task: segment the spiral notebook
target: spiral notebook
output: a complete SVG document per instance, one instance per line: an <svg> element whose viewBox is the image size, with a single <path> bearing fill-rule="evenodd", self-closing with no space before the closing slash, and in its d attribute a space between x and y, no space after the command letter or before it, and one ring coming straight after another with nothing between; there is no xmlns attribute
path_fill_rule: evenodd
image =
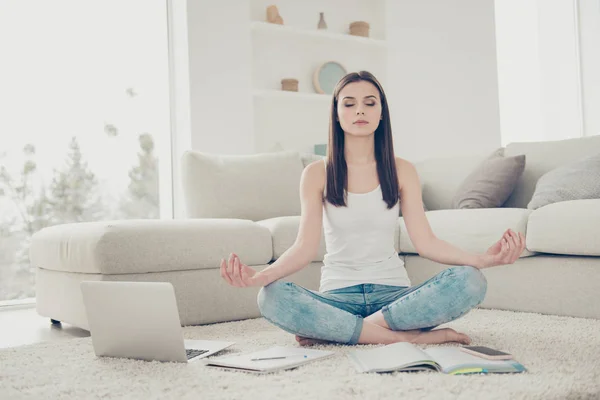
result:
<svg viewBox="0 0 600 400"><path fill-rule="evenodd" d="M416 371L438 371L446 374L495 373L519 373L527 370L523 365L514 360L489 360L461 351L459 347L453 347L443 346L424 349L407 342L401 342L367 350L356 350L347 354L359 372L388 372L399 371L403 372Z"/></svg>
<svg viewBox="0 0 600 400"><path fill-rule="evenodd" d="M263 374L294 368L314 361L324 359L335 354L334 352L301 348L275 346L264 350L248 353L207 359L202 362L207 366L216 367L233 370Z"/></svg>

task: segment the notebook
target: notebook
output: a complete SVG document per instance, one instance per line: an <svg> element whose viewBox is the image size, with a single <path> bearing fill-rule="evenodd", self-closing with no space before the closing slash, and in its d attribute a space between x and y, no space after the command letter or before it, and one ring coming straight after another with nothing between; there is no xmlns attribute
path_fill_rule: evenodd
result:
<svg viewBox="0 0 600 400"><path fill-rule="evenodd" d="M515 360L489 360L472 355L462 351L459 347L432 347L424 350L413 344L405 342L397 343L373 349L353 351L347 354L359 372L423 371L430 370L453 375L475 373L518 373L526 371L526 368Z"/></svg>
<svg viewBox="0 0 600 400"><path fill-rule="evenodd" d="M323 359L332 356L335 352L301 348L276 346L263 350L249 353L206 359L203 363L208 366L217 367L234 370L263 374L294 368L313 361Z"/></svg>

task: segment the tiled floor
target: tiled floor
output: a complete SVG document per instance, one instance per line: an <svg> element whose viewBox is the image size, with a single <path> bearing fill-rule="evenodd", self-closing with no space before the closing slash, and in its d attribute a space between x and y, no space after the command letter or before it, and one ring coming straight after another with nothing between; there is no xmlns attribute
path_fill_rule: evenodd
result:
<svg viewBox="0 0 600 400"><path fill-rule="evenodd" d="M90 332L67 324L55 326L51 324L49 319L38 315L34 306L28 306L26 307L0 307L0 348L5 348L48 341L62 340L77 337L88 337Z"/></svg>

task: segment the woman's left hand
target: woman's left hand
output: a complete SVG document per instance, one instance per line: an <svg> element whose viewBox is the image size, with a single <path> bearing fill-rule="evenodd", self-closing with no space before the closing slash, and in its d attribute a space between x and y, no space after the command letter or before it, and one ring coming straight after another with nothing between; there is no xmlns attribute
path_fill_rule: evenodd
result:
<svg viewBox="0 0 600 400"><path fill-rule="evenodd" d="M501 239L490 247L481 257L482 261L481 268L491 267L499 265L513 264L520 256L525 248L526 243L524 235L519 232L515 232L510 229L508 229L503 235Z"/></svg>

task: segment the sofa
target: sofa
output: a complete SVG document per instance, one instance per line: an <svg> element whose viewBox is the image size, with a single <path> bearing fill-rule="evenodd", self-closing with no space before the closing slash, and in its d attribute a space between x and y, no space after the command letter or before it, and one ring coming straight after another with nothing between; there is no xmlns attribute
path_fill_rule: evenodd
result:
<svg viewBox="0 0 600 400"><path fill-rule="evenodd" d="M80 289L81 281L168 281L174 286L182 325L197 325L261 317L256 300L259 288L233 288L220 278L219 261L234 251L245 264L261 270L278 258L293 244L298 231L300 218L299 182L303 169L319 156L290 151L247 155L213 155L188 150L180 160L186 217L179 219L102 221L58 225L42 229L34 235L30 249L30 260L36 271L37 313L49 318L89 330ZM508 227L526 235L526 249L515 263L482 270L488 282L486 298L478 307L600 319L600 199L585 199L556 202L533 210L527 208L539 178L548 171L584 157L600 153L600 135L559 141L512 143L503 148L504 157L525 154L526 165L507 201L501 207L472 209L452 209L452 197L461 183L488 154L434 158L414 163L420 177L427 218L436 236L466 250L482 253L499 238ZM395 238L396 249L403 260L412 284L419 284L448 267L419 256L411 242L403 218L399 215ZM318 291L322 263L326 248L323 235L318 254L307 267L284 279Z"/></svg>

